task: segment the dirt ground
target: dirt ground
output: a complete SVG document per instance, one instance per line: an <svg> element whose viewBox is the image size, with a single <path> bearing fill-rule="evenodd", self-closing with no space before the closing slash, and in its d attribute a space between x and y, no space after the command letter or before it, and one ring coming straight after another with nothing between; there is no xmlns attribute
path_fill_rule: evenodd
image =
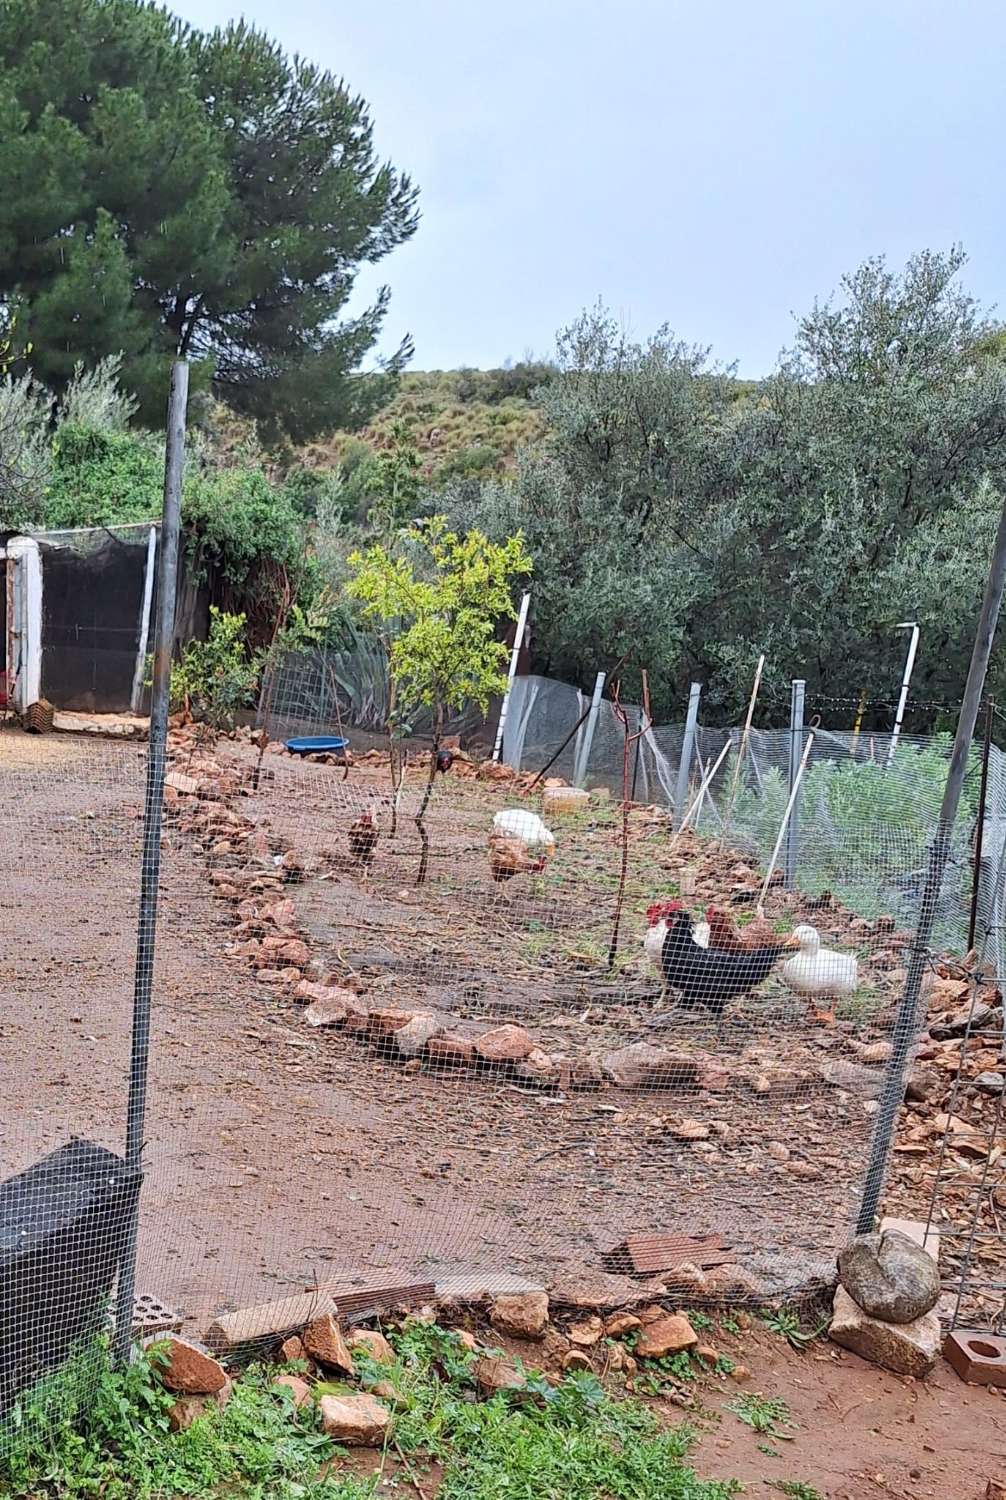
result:
<svg viewBox="0 0 1006 1500"><path fill-rule="evenodd" d="M179 1308L195 1328L218 1312L327 1280L393 1266L444 1283L465 1275L546 1277L559 1268L597 1268L600 1251L633 1228L726 1232L739 1260L780 1291L827 1271L848 1230L875 1102L853 1089L808 1089L764 1100L712 1099L702 1116L716 1127L700 1151L666 1133L667 1097L617 1091L556 1096L504 1081L403 1074L343 1034L306 1029L296 1006L230 953L232 914L212 893L204 860L187 836L170 826L165 833L140 1250L140 1288ZM58 737L36 741L6 730L0 736L5 828L0 852L2 1171L14 1173L75 1135L121 1150L124 1128L145 748ZM298 767L283 759L257 801L261 823L320 863L296 893L298 915L335 971L361 976L391 1003L432 1003L466 1023L510 1015L541 1031L550 1045L583 1039L596 1051L621 1041L670 1039L637 954L645 881L630 888L629 964L614 997L588 975L596 969L598 923L582 878L501 897L484 875L485 789L457 795L451 835L445 815L431 889L418 900L408 877L416 849L387 847L385 863L362 885L324 853L373 792L363 777L339 800L330 767ZM1006 1452L1001 1397L963 1387L946 1368L924 1387L908 1385L828 1349L792 1358L773 1340L752 1359L753 1387L787 1398L801 1427L785 1477L805 1477L827 1496L908 1495L944 1500L980 1497L994 1454ZM782 1027L793 1069L847 1055L849 1039L875 1034L881 1010L832 1030L805 1025L773 986L714 1040L728 1066L777 1052ZM704 1437L703 1468L759 1479L766 1461L736 1422ZM609 871L615 830L607 820L564 843L586 870ZM444 940L460 897L475 911L462 945ZM538 942L559 935L562 955L543 969Z"/></svg>
<svg viewBox="0 0 1006 1500"><path fill-rule="evenodd" d="M786 1431L790 1441L768 1442L726 1409L739 1391L729 1379L703 1394L700 1442L692 1461L702 1477L739 1478L755 1500L780 1495L767 1481L803 1481L828 1500L983 1500L990 1480L1006 1481L1006 1397L1001 1393L963 1385L942 1361L924 1383L886 1373L823 1341L799 1354L775 1334L757 1332L735 1338L715 1336L716 1347L743 1360L751 1375L740 1389L786 1400L794 1427ZM778 1458L764 1453L759 1445L775 1448Z"/></svg>

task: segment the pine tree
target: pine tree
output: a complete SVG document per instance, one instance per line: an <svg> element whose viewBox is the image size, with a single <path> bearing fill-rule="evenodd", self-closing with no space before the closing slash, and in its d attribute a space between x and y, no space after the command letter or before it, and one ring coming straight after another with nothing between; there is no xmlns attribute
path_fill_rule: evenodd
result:
<svg viewBox="0 0 1006 1500"><path fill-rule="evenodd" d="M377 260L415 231L415 192L409 180L375 158L367 105L328 74L284 52L244 23L206 35L190 31L166 12L128 0L0 0L0 300L23 305L39 376L59 389L79 358L89 362L121 347L124 382L137 393L145 419L161 420L167 363L180 350L196 362L197 378L214 381L219 396L262 422L264 431L301 437L365 415L386 393L387 380L354 374L376 339L387 302L386 292L358 318L339 323L359 263ZM409 351L404 347L388 367L392 375Z"/></svg>

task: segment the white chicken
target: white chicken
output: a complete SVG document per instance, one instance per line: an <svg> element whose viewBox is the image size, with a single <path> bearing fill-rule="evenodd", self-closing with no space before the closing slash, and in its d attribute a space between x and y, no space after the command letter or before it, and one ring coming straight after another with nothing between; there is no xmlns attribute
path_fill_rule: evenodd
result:
<svg viewBox="0 0 1006 1500"><path fill-rule="evenodd" d="M858 986L858 961L854 955L822 947L819 932L810 925L803 924L794 929L793 936L799 943L800 951L784 963L780 971L780 977L793 992L811 1000L834 999L854 993Z"/></svg>
<svg viewBox="0 0 1006 1500"><path fill-rule="evenodd" d="M521 873L539 873L555 851L555 837L537 814L523 809L506 809L495 814L489 840L490 869L493 879L500 884Z"/></svg>
<svg viewBox="0 0 1006 1500"><path fill-rule="evenodd" d="M652 904L646 911L648 926L643 938L644 952L658 974L665 989L662 955L669 919L682 910L682 904L679 900ZM692 924L692 939L699 947L708 948L710 940L710 925L704 920Z"/></svg>

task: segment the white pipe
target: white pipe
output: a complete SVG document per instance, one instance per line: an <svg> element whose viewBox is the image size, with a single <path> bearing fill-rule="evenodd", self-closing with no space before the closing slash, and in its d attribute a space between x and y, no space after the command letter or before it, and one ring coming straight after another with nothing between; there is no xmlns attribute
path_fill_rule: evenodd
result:
<svg viewBox="0 0 1006 1500"><path fill-rule="evenodd" d="M515 677L529 609L530 591L525 591L522 597L508 674L507 688L502 702L492 760L498 762L501 754L505 727L513 683Z"/></svg>
<svg viewBox="0 0 1006 1500"><path fill-rule="evenodd" d="M144 580L144 589L140 613L138 646L132 686L130 705L132 714L138 714L140 710L144 680L153 589L157 531L156 526L151 526L149 531Z"/></svg>
<svg viewBox="0 0 1006 1500"><path fill-rule="evenodd" d="M911 629L912 635L907 654L904 672L894 726L890 742L885 768L890 768L894 759L902 724L920 636L920 626L914 622L901 622L894 627L899 630Z"/></svg>
<svg viewBox="0 0 1006 1500"><path fill-rule="evenodd" d="M728 737L717 758L703 780L693 801L671 839L669 847L673 848L677 838L698 811L707 790L715 775L730 749L733 741Z"/></svg>
<svg viewBox="0 0 1006 1500"><path fill-rule="evenodd" d="M787 827L798 793L803 774L806 767L814 740L814 733L810 731L789 797L759 898L758 909L760 915Z"/></svg>
<svg viewBox="0 0 1006 1500"><path fill-rule="evenodd" d="M602 671L596 675L589 715L586 721L574 766L573 784L579 788L586 776L589 759L595 734L601 699L606 679L606 673Z"/></svg>

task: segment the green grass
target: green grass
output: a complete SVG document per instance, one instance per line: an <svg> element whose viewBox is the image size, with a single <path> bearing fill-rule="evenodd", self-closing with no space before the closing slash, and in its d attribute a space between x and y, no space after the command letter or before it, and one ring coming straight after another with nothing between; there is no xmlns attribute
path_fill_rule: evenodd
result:
<svg viewBox="0 0 1006 1500"><path fill-rule="evenodd" d="M777 1441L789 1436L778 1429L782 1427L792 1427L787 1403L780 1398L768 1398L759 1393L746 1393L727 1405L726 1409L752 1428L757 1433L770 1436Z"/></svg>
<svg viewBox="0 0 1006 1500"><path fill-rule="evenodd" d="M800 1481L766 1480L767 1485L793 1500L824 1500L819 1492L812 1486Z"/></svg>
<svg viewBox="0 0 1006 1500"><path fill-rule="evenodd" d="M526 1390L479 1401L472 1369L474 1358L455 1336L437 1327L414 1325L390 1336L398 1357L391 1368L360 1359L359 1386L389 1379L396 1392L395 1449L373 1457L379 1470L366 1478L339 1472L340 1451L323 1432L314 1405L295 1411L291 1395L273 1385L278 1367L255 1367L242 1374L225 1409L213 1407L183 1433L170 1433L167 1416L173 1400L160 1386L150 1356L121 1373L110 1371L103 1351L42 1384L20 1404L8 1423L6 1455L0 1465L0 1492L6 1500L171 1500L188 1495L203 1500L373 1500L381 1477L405 1494L436 1464L441 1472L436 1500L694 1500L727 1500L741 1491L736 1481L702 1481L685 1462L695 1436L688 1426L667 1428L639 1401L615 1399L590 1372L576 1372L554 1387L542 1377L528 1372ZM396 1475L399 1454L407 1467Z"/></svg>
<svg viewBox="0 0 1006 1500"><path fill-rule="evenodd" d="M784 1338L794 1349L801 1350L821 1336L828 1321L827 1317L813 1329L804 1328L799 1313L789 1307L783 1306L763 1315L763 1322L768 1330Z"/></svg>

